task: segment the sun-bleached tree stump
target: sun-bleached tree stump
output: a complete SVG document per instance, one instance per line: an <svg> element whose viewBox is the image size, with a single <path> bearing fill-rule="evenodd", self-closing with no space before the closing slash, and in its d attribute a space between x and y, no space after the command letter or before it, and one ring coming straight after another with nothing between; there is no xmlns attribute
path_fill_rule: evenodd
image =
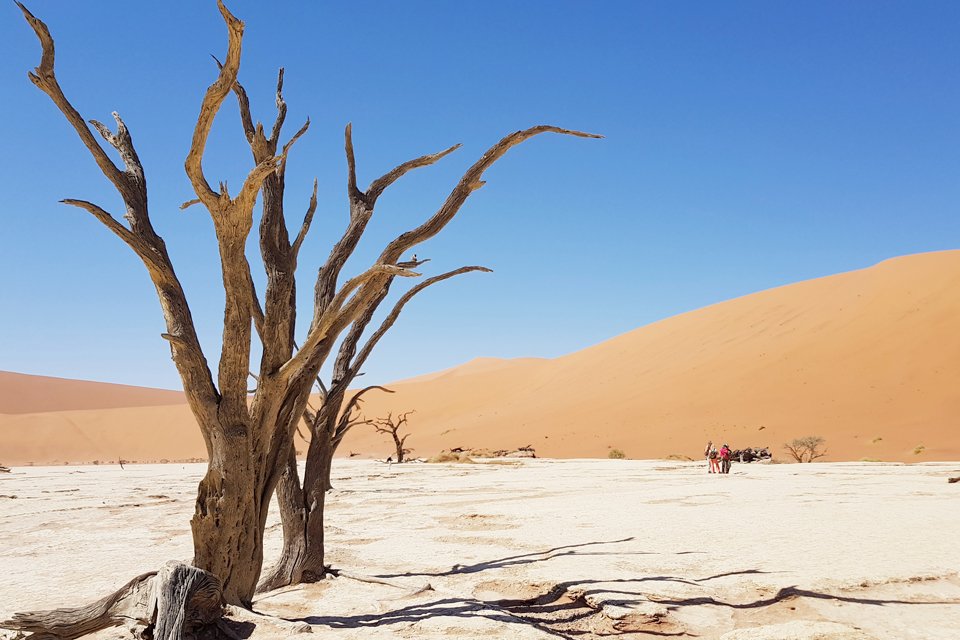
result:
<svg viewBox="0 0 960 640"><path fill-rule="evenodd" d="M177 640L194 637L199 630L216 622L223 614L221 581L211 573L171 560L157 572L150 572L138 576L113 593L89 605L80 607L16 613L11 620L0 622L0 628L29 633L31 640L71 640L109 627L128 626L139 638L151 637L155 640Z"/></svg>

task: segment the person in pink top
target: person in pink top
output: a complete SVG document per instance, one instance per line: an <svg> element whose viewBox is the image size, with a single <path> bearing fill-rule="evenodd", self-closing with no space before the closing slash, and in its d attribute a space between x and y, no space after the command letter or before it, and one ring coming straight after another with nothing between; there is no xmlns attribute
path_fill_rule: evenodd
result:
<svg viewBox="0 0 960 640"><path fill-rule="evenodd" d="M731 465L731 459L732 451L725 443L720 450L719 455L721 463L721 469L720 473L727 474L729 473Z"/></svg>

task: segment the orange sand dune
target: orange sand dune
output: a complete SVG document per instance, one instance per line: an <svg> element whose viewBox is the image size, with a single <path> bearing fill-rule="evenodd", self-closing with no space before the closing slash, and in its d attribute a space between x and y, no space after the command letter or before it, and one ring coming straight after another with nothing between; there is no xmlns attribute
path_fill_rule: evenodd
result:
<svg viewBox="0 0 960 640"><path fill-rule="evenodd" d="M908 461L960 460L960 250L896 258L866 269L769 290L673 317L556 360L529 361L421 383L392 385L395 395L369 395L364 408L369 416L415 408L409 444L425 455L447 446L505 448L533 444L541 455L553 457L606 456L610 447L622 449L629 457L699 456L708 438L737 447L770 445L778 453L786 440L810 434L826 437L831 461L867 458ZM389 452L383 437L360 429L344 440L344 450Z"/></svg>
<svg viewBox="0 0 960 640"><path fill-rule="evenodd" d="M699 456L707 439L736 446L770 446L781 458L783 442L806 434L826 437L830 460L932 461L960 459L960 250L895 258L867 269L804 282L754 294L660 321L587 349L558 359L478 360L450 370L392 384L395 395L369 393L364 408L367 417L414 409L408 443L421 456L451 447L502 449L532 444L543 457L605 457L615 447L632 457ZM0 450L6 463L94 460L120 456L129 459L178 459L203 456L203 446L185 406L72 411L0 417ZM360 426L346 438L341 451L380 456L391 451L386 438Z"/></svg>
<svg viewBox="0 0 960 640"><path fill-rule="evenodd" d="M18 414L57 411L182 404L185 400L183 392L31 375L0 371L0 414Z"/></svg>

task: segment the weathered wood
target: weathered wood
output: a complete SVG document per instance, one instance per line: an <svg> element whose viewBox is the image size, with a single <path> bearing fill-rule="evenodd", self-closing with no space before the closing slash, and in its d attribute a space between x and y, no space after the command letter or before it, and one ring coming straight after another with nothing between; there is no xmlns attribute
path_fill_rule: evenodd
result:
<svg viewBox="0 0 960 640"><path fill-rule="evenodd" d="M956 483L960 482L960 476L956 476L958 477L952 477L948 478L948 483Z"/></svg>
<svg viewBox="0 0 960 640"><path fill-rule="evenodd" d="M80 607L18 613L10 620L0 622L0 628L30 633L33 640L71 640L109 627L126 626L145 631L144 636L159 640L179 640L193 637L198 630L217 621L223 614L221 585L219 579L208 572L177 562L168 562L157 572L150 572L138 576L113 593L89 605Z"/></svg>
<svg viewBox="0 0 960 640"><path fill-rule="evenodd" d="M146 625L152 623L155 571L138 576L113 593L91 604L80 607L16 613L12 619L0 622L0 628L32 633L32 640L71 640L106 628L135 623Z"/></svg>
<svg viewBox="0 0 960 640"><path fill-rule="evenodd" d="M307 131L309 120L282 147L280 138L287 111L283 95L283 69L278 75L276 90L277 114L269 138L262 124L253 120L248 97L238 80L244 25L218 0L218 7L227 29L227 51L216 78L203 95L184 167L196 197L186 204L203 204L214 223L225 303L216 383L201 347L190 310L162 238L153 230L148 209L146 176L129 130L115 112L116 131L95 120L88 125L65 96L54 73L54 41L45 24L19 5L42 45L41 61L29 78L54 102L125 203L122 220L95 203L69 198L65 203L85 210L131 248L143 262L157 292L166 325L164 334L190 406L204 439L210 463L199 486L193 519L194 565L219 577L225 602L249 608L261 570L265 522L271 498L289 463L294 434L307 406L312 384L343 332L350 330L338 353L334 381L316 418L303 487L290 486L300 535L319 539L319 544L305 543L307 563L294 571L305 579L322 575L323 493L328 487L331 456L351 423L341 415L347 387L377 341L395 320L405 302L431 284L480 267L467 267L427 280L404 296L381 327L357 355L360 337L397 277L419 277L413 269L427 261L402 259L407 250L437 234L454 217L471 193L481 186L483 172L516 145L544 131L583 137L600 137L545 125L510 134L488 150L462 177L439 210L423 224L395 238L372 265L355 277L341 279L341 272L357 246L382 192L409 171L433 164L455 150L456 146L404 162L372 182L365 192L358 187L351 126L345 128L349 222L316 276L313 314L302 346L295 345L297 260L317 207L316 185L299 231L291 243L284 216L285 167L294 143ZM230 92L237 96L243 133L253 153L253 166L234 197L223 182L215 190L204 173L203 158L215 119ZM260 257L268 278L261 306L246 253L258 195L263 207L259 228ZM246 382L251 371L257 371L257 385L251 399ZM118 166L106 151L115 149L122 162ZM263 349L252 349L255 328ZM251 353L261 353L259 367L252 366Z"/></svg>
<svg viewBox="0 0 960 640"><path fill-rule="evenodd" d="M156 610L154 616L153 640L177 640L194 637L199 630L218 621L223 616L222 589L220 580L214 574L180 563L171 562L163 566L156 576L155 583Z"/></svg>

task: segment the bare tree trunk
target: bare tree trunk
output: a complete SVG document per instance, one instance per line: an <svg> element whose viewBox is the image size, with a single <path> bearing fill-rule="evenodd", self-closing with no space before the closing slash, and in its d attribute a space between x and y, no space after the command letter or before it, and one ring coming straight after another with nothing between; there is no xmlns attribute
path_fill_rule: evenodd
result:
<svg viewBox="0 0 960 640"><path fill-rule="evenodd" d="M404 452L405 452L403 440L398 436L396 432L392 432L391 434L394 441L397 459L397 463L404 463Z"/></svg>
<svg viewBox="0 0 960 640"><path fill-rule="evenodd" d="M194 565L221 578L224 585L224 599L228 603L250 608L263 561L263 509L258 498L262 493L256 482L256 475L247 462L247 456L215 454L199 486L195 512L191 522L194 545Z"/></svg>
<svg viewBox="0 0 960 640"><path fill-rule="evenodd" d="M284 542L280 559L262 578L257 587L257 592L265 592L292 584L317 582L326 574L325 558L324 514L326 494L330 487L330 471L335 450L328 438L313 438L308 451L306 477L311 479L310 484L304 487L300 482L295 454L292 448L284 472L277 487L277 497L281 515Z"/></svg>

